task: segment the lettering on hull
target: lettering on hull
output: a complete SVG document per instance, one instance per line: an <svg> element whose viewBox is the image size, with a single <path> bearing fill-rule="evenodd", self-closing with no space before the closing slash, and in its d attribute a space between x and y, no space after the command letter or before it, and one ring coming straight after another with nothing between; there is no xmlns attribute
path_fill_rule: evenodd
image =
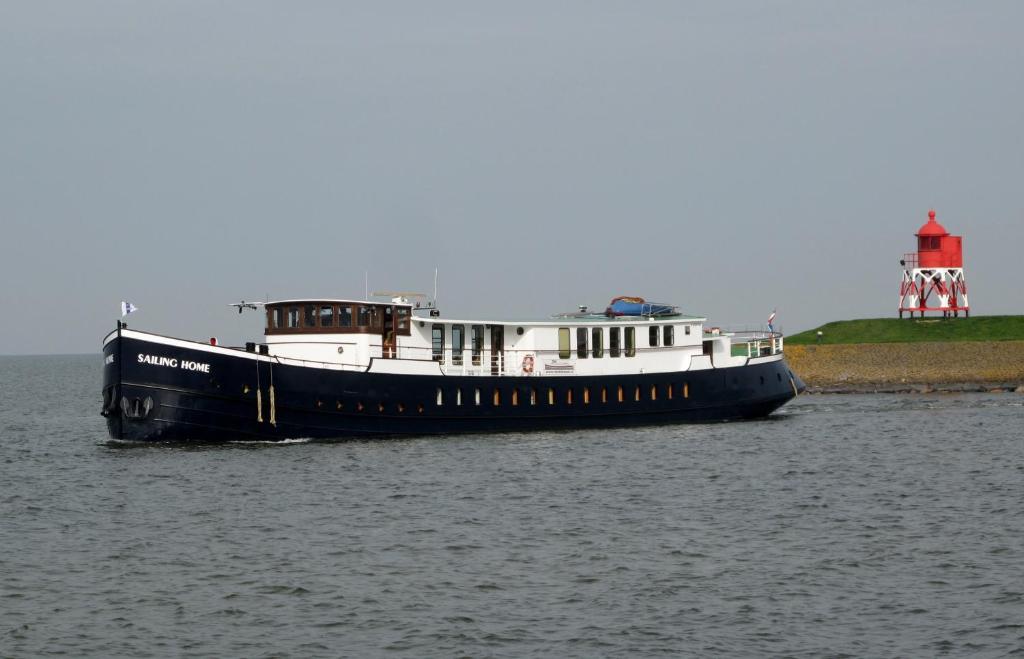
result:
<svg viewBox="0 0 1024 659"><path fill-rule="evenodd" d="M171 368L177 368L184 370L206 373L210 373L210 364L187 360L180 360L175 358L138 353L138 363Z"/></svg>

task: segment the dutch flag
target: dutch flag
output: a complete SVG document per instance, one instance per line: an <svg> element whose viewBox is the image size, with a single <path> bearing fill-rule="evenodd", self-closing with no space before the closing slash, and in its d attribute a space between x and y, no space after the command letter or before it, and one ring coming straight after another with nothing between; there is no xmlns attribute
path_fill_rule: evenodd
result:
<svg viewBox="0 0 1024 659"><path fill-rule="evenodd" d="M123 300L121 302L121 313L122 317L126 316L133 312L138 310L138 307L131 303Z"/></svg>

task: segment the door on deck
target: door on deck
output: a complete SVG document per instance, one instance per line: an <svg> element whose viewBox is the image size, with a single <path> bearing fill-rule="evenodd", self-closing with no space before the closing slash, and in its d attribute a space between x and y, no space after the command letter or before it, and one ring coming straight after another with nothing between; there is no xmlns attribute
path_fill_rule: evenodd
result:
<svg viewBox="0 0 1024 659"><path fill-rule="evenodd" d="M491 375L500 375L504 368L504 327L499 325L491 325L490 330L491 356Z"/></svg>
<svg viewBox="0 0 1024 659"><path fill-rule="evenodd" d="M386 359L396 358L396 332L394 307L386 304L383 308L382 331L382 357Z"/></svg>

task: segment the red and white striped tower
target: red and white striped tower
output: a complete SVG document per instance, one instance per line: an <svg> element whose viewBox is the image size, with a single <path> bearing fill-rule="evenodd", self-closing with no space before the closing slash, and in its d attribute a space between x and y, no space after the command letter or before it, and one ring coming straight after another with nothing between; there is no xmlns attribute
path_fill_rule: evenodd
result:
<svg viewBox="0 0 1024 659"><path fill-rule="evenodd" d="M909 312L911 318L917 311L922 318L929 311L942 312L944 317L957 316L962 311L965 317L969 315L966 283L964 278L961 236L953 236L935 220L936 212L931 209L928 213L929 220L917 232L918 249L916 253L906 253L900 262L904 269L900 286L899 315L902 319L904 311Z"/></svg>

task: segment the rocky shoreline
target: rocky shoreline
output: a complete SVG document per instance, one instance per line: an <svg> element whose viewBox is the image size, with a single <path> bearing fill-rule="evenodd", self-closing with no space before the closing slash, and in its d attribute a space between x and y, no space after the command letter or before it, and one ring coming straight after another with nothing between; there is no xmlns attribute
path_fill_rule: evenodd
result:
<svg viewBox="0 0 1024 659"><path fill-rule="evenodd" d="M790 367L806 382L808 393L921 393L1008 392L1024 394L1024 341L1001 341L997 342L952 342L804 345L785 345L785 354Z"/></svg>

